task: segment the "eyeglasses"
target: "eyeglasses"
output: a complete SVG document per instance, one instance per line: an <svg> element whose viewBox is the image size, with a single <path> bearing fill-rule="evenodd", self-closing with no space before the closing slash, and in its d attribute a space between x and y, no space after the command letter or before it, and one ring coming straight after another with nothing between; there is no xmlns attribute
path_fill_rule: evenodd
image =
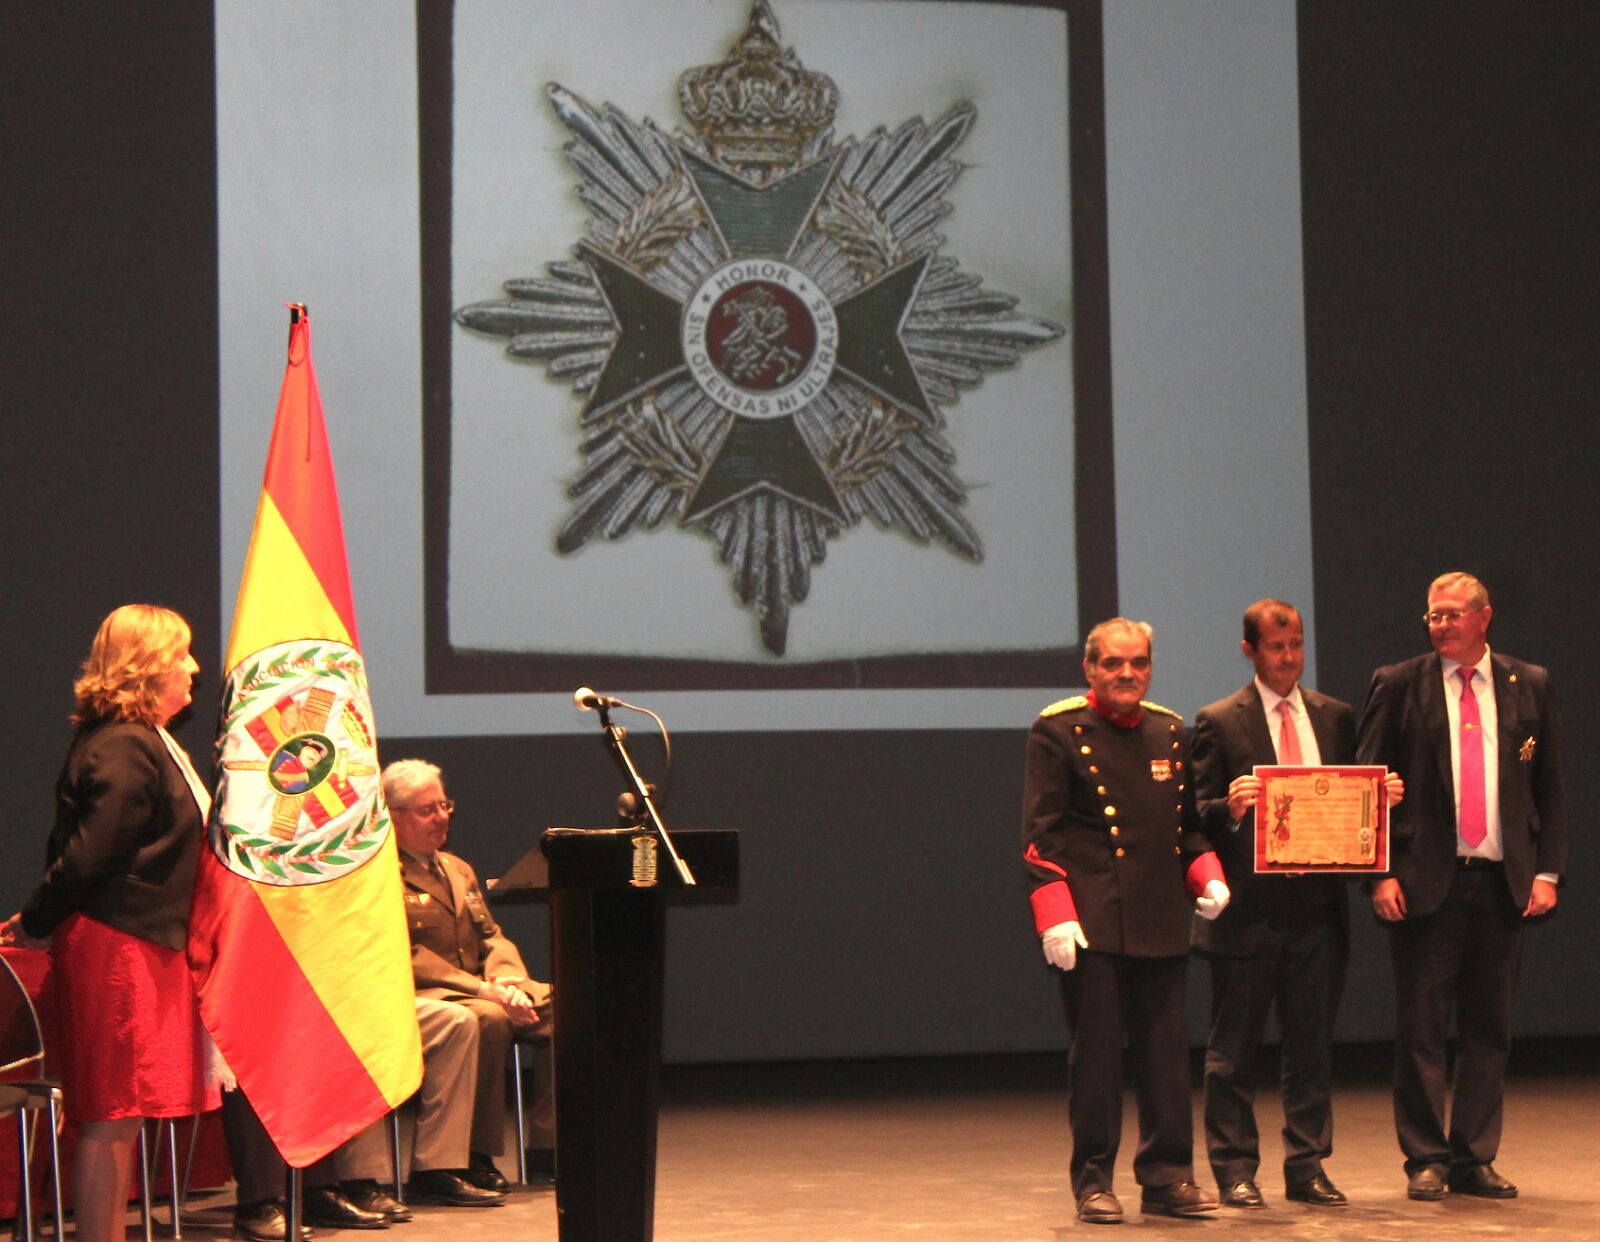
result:
<svg viewBox="0 0 1600 1242"><path fill-rule="evenodd" d="M404 811L422 818L430 818L439 813L449 816L455 812L458 804L453 800L445 799L434 802L409 807L401 806L391 806L390 811Z"/></svg>
<svg viewBox="0 0 1600 1242"><path fill-rule="evenodd" d="M1422 618L1427 625L1454 624L1470 613L1482 610L1481 606L1463 610L1434 610L1426 612Z"/></svg>

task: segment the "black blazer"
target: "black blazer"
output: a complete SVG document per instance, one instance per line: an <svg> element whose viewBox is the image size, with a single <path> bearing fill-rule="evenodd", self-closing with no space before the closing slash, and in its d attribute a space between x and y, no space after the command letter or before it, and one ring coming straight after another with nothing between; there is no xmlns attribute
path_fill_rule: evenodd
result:
<svg viewBox="0 0 1600 1242"><path fill-rule="evenodd" d="M1391 816L1391 871L1403 887L1409 919L1428 915L1441 906L1453 878L1457 833L1448 721L1440 658L1433 653L1375 671L1360 726L1358 761L1386 765L1404 778L1407 796ZM1567 829L1560 725L1549 674L1546 669L1495 653L1491 657L1498 726L1498 798L1504 849L1504 868L1512 899L1519 909L1526 906L1536 873L1563 874L1566 865Z"/></svg>
<svg viewBox="0 0 1600 1242"><path fill-rule="evenodd" d="M1200 710L1196 718L1191 749L1197 804L1202 824L1221 861L1232 896L1229 905L1215 921L1195 918L1191 942L1198 948L1229 955L1249 955L1259 950L1272 910L1286 900L1294 900L1313 889L1324 891L1332 902L1341 936L1348 931L1346 880L1333 876L1292 877L1254 873L1254 811L1248 812L1236 831L1230 831L1226 792L1231 781L1258 765L1278 762L1260 694L1253 680L1241 690ZM1355 762L1355 724L1352 706L1301 686L1303 702L1324 764L1347 764Z"/></svg>
<svg viewBox="0 0 1600 1242"><path fill-rule="evenodd" d="M55 822L48 841L46 874L22 908L22 925L31 936L46 937L68 916L79 911L120 930L168 948L184 949L203 819L190 786L154 727L141 723L102 721L82 727L74 737L57 784Z"/></svg>

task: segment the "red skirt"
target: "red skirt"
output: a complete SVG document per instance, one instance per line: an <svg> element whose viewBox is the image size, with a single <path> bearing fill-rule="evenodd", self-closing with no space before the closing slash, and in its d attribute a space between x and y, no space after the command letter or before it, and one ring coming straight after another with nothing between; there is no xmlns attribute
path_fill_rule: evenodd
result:
<svg viewBox="0 0 1600 1242"><path fill-rule="evenodd" d="M49 1058L62 1079L66 1113L75 1121L99 1121L130 1117L188 1116L220 1107L220 1091L205 1084L205 1043L186 955L125 933L80 913L70 916L54 932L52 956L60 1034Z"/></svg>

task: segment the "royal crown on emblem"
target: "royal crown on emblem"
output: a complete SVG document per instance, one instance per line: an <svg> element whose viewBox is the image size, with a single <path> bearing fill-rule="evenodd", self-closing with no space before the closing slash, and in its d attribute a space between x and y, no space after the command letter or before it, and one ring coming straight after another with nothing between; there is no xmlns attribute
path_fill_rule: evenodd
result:
<svg viewBox="0 0 1600 1242"><path fill-rule="evenodd" d="M683 114L705 138L715 159L759 181L795 165L814 135L830 127L840 99L836 84L826 75L804 69L792 50L780 48L778 24L765 0L756 0L748 26L723 61L688 70L679 77L678 94Z"/></svg>

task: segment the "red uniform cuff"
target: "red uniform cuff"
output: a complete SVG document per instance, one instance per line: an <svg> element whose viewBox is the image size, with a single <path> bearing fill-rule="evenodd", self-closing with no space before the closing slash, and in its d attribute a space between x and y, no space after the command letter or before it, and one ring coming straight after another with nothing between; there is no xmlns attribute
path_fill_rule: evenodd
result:
<svg viewBox="0 0 1600 1242"><path fill-rule="evenodd" d="M1191 894L1196 897L1202 894L1207 883L1212 880L1220 880L1226 883L1223 869L1216 854L1209 851L1195 857L1186 873L1186 882Z"/></svg>
<svg viewBox="0 0 1600 1242"><path fill-rule="evenodd" d="M1067 883L1063 880L1049 883L1034 890L1030 896L1037 931L1041 934L1048 928L1064 922L1078 921L1078 914Z"/></svg>

